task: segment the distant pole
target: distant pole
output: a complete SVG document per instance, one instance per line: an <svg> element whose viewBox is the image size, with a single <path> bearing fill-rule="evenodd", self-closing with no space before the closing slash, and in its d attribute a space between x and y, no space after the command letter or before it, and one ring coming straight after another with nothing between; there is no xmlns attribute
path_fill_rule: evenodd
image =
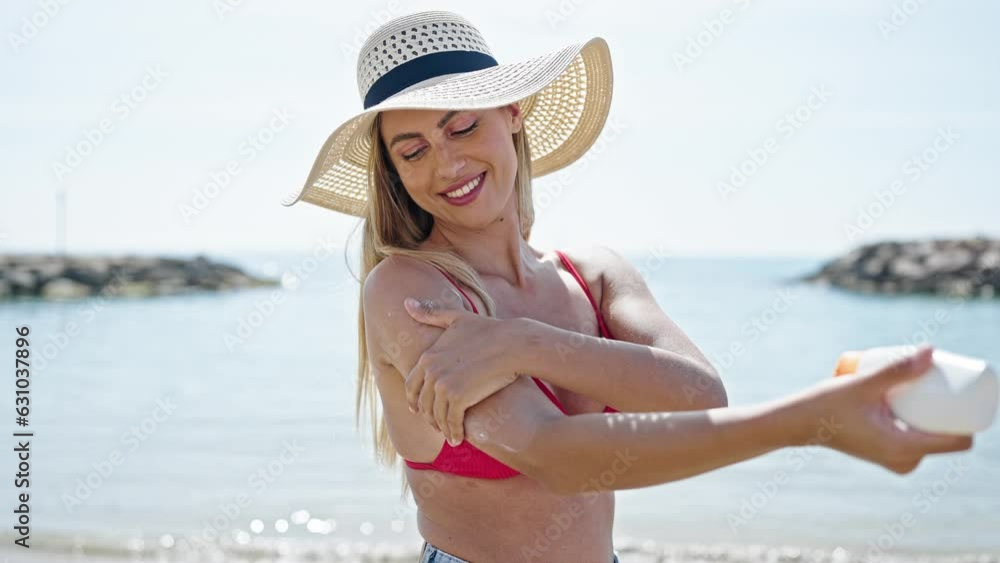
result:
<svg viewBox="0 0 1000 563"><path fill-rule="evenodd" d="M61 187L57 187L56 192L56 240L57 254L62 255L66 255L66 191Z"/></svg>

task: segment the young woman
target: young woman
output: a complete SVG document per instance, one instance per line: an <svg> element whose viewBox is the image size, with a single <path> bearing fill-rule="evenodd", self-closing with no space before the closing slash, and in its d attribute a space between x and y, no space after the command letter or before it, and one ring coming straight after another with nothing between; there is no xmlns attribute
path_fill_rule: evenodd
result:
<svg viewBox="0 0 1000 563"><path fill-rule="evenodd" d="M498 65L476 28L459 16L445 12L425 12L394 19L375 31L359 52L358 79L365 110L341 125L325 144L303 189L283 203L303 201L364 218L359 323L358 416L365 409L374 420L376 452L383 463L405 458L405 476L419 509L418 524L424 543L421 562L617 562L612 543L615 490L648 486L689 477L789 446L818 443L904 474L914 469L925 454L969 449L972 438L926 434L897 425L883 398L887 388L923 374L931 363L927 348L879 372L826 380L799 393L763 404L729 407L722 381L705 357L659 307L638 270L610 248L544 252L528 243L534 219L531 178L569 165L592 145L606 120L611 94L611 65L606 43L600 37L521 63ZM608 201L627 200L629 186L617 186Z"/></svg>

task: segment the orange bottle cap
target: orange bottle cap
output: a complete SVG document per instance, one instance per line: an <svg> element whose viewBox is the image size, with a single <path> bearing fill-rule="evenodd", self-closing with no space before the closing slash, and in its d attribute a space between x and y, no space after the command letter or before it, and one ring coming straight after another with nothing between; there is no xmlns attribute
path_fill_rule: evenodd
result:
<svg viewBox="0 0 1000 563"><path fill-rule="evenodd" d="M857 373L856 372L861 355L861 351L846 351L840 355L833 376L839 376Z"/></svg>

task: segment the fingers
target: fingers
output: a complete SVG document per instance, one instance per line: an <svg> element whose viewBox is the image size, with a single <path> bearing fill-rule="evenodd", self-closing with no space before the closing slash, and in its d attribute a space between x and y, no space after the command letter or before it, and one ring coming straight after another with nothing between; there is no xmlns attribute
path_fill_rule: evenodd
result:
<svg viewBox="0 0 1000 563"><path fill-rule="evenodd" d="M922 461L922 457L918 457L902 461L897 461L884 464L884 467L897 474L906 474L910 473L916 469Z"/></svg>
<svg viewBox="0 0 1000 563"><path fill-rule="evenodd" d="M969 435L953 435L934 433L929 433L912 428L907 431L914 439L915 444L922 452L929 453L945 453L969 450L972 446L973 442L973 436Z"/></svg>
<svg viewBox="0 0 1000 563"><path fill-rule="evenodd" d="M435 420L434 413L435 391L432 385L426 384L422 386L418 399L418 409L428 423L437 431L441 431L437 425Z"/></svg>
<svg viewBox="0 0 1000 563"><path fill-rule="evenodd" d="M443 393L435 393L432 407L432 415L437 429L444 435L445 439L451 442L450 429L447 423L447 419L448 401L447 396Z"/></svg>
<svg viewBox="0 0 1000 563"><path fill-rule="evenodd" d="M439 308L435 302L426 299L419 300L409 297L404 300L404 307L413 319L422 323L436 325L435 321L436 313Z"/></svg>
<svg viewBox="0 0 1000 563"><path fill-rule="evenodd" d="M404 300L404 307L413 319L421 323L427 324L443 328L448 328L463 311L453 310L445 310L435 301L427 299L419 300L409 297Z"/></svg>
<svg viewBox="0 0 1000 563"><path fill-rule="evenodd" d="M457 403L451 403L446 392L438 392L434 385L428 383L424 385L419 393L417 402L419 411L432 427L437 431L442 433L451 446L458 446L464 439L464 408L458 407Z"/></svg>
<svg viewBox="0 0 1000 563"><path fill-rule="evenodd" d="M890 364L870 374L869 379L875 388L881 389L913 379L925 373L932 367L933 359L933 348L929 345L924 345L907 355L896 359Z"/></svg>
<svg viewBox="0 0 1000 563"><path fill-rule="evenodd" d="M419 396L423 386L425 379L426 372L422 367L419 361L417 363L407 376L405 384L406 399L411 412L416 413L419 405Z"/></svg>
<svg viewBox="0 0 1000 563"><path fill-rule="evenodd" d="M462 408L456 403L450 403L446 420L446 425L453 441L452 445L456 446L464 440L464 408Z"/></svg>
<svg viewBox="0 0 1000 563"><path fill-rule="evenodd" d="M882 463L883 466L897 474L907 474L913 472L922 461L925 455L962 451L970 449L974 438L970 435L956 436L926 433L918 430L907 430L908 433L919 435L919 444L912 449L920 451L915 457L905 457Z"/></svg>

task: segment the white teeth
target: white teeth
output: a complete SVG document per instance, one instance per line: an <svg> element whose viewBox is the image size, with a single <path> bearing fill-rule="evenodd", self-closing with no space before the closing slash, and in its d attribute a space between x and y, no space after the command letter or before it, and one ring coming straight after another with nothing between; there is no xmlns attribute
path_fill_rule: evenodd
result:
<svg viewBox="0 0 1000 563"><path fill-rule="evenodd" d="M461 188L451 192L445 194L446 197L452 198L456 198L465 195L470 192L477 187L481 180L481 174Z"/></svg>

